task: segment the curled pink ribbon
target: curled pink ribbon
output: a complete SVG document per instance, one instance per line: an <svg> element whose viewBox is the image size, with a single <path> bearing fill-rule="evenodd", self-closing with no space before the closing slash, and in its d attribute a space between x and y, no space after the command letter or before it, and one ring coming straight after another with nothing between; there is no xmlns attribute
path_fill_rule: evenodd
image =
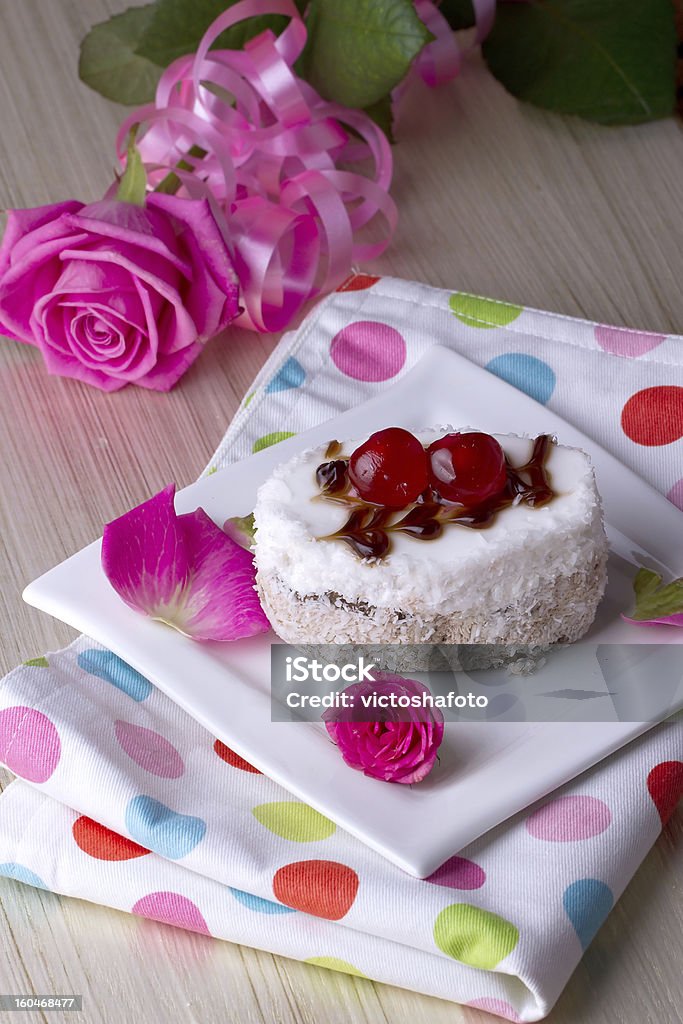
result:
<svg viewBox="0 0 683 1024"><path fill-rule="evenodd" d="M118 155L123 160L128 133L136 123L146 128L137 142L153 188L173 170L180 182L180 193L193 198L207 195L217 212L240 280L243 312L235 323L259 331L277 331L286 327L306 300L341 283L355 261L372 260L384 251L395 229L398 211L388 193L392 175L392 150L383 132L365 113L325 101L292 70L306 42L306 28L292 0L241 0L217 18L209 28L194 55L179 58L162 74L154 102L133 112L122 125L117 138ZM248 42L242 51L209 49L222 31L248 17L269 14L285 15L291 19L277 38L269 29ZM357 234L379 216L385 222L381 239L361 242Z"/></svg>
<svg viewBox="0 0 683 1024"><path fill-rule="evenodd" d="M414 0L414 6L419 17L435 38L423 48L415 63L415 70L429 87L435 87L451 80L459 74L461 62L461 53L458 41L448 22L439 9L439 0ZM496 0L472 0L476 26L474 45L480 44L491 30L495 16Z"/></svg>
<svg viewBox="0 0 683 1024"><path fill-rule="evenodd" d="M398 211L388 192L392 176L392 151L385 135L366 113L326 101L292 70L306 43L307 29L292 0L241 0L219 16L207 30L195 54L181 57L166 69L158 84L155 101L134 111L122 124L115 144L123 164L129 130L137 124L144 129L137 142L153 189L172 171L181 193L191 198L207 197L212 204L240 280L243 311L235 323L260 332L284 330L307 300L340 284L355 262L375 259L386 249L395 229ZM431 0L415 0L417 12L435 36L415 64L427 84L435 85L456 76L460 62L459 50L448 24ZM210 49L220 33L244 19L273 14L291 19L277 38L269 29L247 42L243 50ZM489 27L496 0L475 0L479 35ZM372 241L361 241L357 234L378 218L383 221L383 231L372 230Z"/></svg>

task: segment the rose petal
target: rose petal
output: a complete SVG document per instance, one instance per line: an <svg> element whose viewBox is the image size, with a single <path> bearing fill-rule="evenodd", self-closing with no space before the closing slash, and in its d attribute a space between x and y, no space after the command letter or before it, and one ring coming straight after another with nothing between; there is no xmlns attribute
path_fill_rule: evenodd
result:
<svg viewBox="0 0 683 1024"><path fill-rule="evenodd" d="M228 248L208 199L190 200L160 193L153 193L148 197L147 206L161 211L184 227L180 237L185 244L193 266L191 278L194 284L187 298L187 305L201 337L209 338L229 324L242 311L239 302L239 283ZM203 289L196 288L203 280Z"/></svg>
<svg viewBox="0 0 683 1024"><path fill-rule="evenodd" d="M116 246L113 241L108 245L102 244L78 246L70 244L62 250L61 257L68 266L78 263L79 267L89 263L98 270L105 283L113 282L115 289L117 278L129 289L133 287L133 281L138 279L144 281L156 289L164 300L179 303L179 292L187 282L169 263L151 252L124 245Z"/></svg>
<svg viewBox="0 0 683 1024"><path fill-rule="evenodd" d="M48 346L42 346L42 354L46 369L49 375L56 375L81 381L109 393L117 391L123 388L127 382L102 371L94 370L80 362L76 357L70 354L58 351Z"/></svg>
<svg viewBox="0 0 683 1024"><path fill-rule="evenodd" d="M124 355L126 351L125 325L121 328L104 324L101 320L85 310L75 315L68 307L61 306L65 320L69 317L69 323L64 323L64 332L70 340L72 351L87 364L99 368L100 364Z"/></svg>
<svg viewBox="0 0 683 1024"><path fill-rule="evenodd" d="M134 302L138 299L137 292L129 296L125 306L125 312L118 308L116 303L107 304L91 299L74 297L70 294L59 298L60 305L65 309L71 309L74 317L86 314L91 318L93 325L98 321L94 329L93 339L95 343L102 340L106 331L126 330L130 328L132 332L147 334L144 310L138 300L139 310L135 311Z"/></svg>
<svg viewBox="0 0 683 1024"><path fill-rule="evenodd" d="M53 224L46 224L19 241L11 255L9 266L3 277L3 285L10 287L31 277L31 276L41 264L51 265L56 278L62 271L61 255L68 245L89 245L88 235L76 234L68 228L67 218L62 218Z"/></svg>
<svg viewBox="0 0 683 1024"><path fill-rule="evenodd" d="M43 205L35 208L9 210L4 233L0 247L0 275L9 267L14 252L21 239L30 232L34 231L46 224L52 224L64 214L75 213L83 207L83 203L73 200L69 200L60 203Z"/></svg>
<svg viewBox="0 0 683 1024"><path fill-rule="evenodd" d="M64 259L95 262L121 268L129 272L130 276L134 281L143 283L158 293L172 309L175 314L175 320L168 319L166 330L160 329L160 336L170 335L164 338L164 344L167 351L173 351L191 344L196 340L199 333L195 324L184 305L176 283L168 280L159 274L157 265L150 265L153 261L152 255L144 266L132 260L127 252L95 250L91 252L84 250L67 249L62 254Z"/></svg>
<svg viewBox="0 0 683 1024"><path fill-rule="evenodd" d="M141 248L138 256L145 258L145 253L153 253L172 265L176 271L187 278L191 278L192 270L190 263L182 257L179 251L174 230L168 218L159 215L147 202L144 207L118 201L104 199L86 206L71 220L77 230L109 240L116 248L133 246Z"/></svg>
<svg viewBox="0 0 683 1024"><path fill-rule="evenodd" d="M82 322L88 311L62 303L59 296L49 295L37 305L33 321L34 333L39 337L46 364L51 370L50 354L54 353L58 360L66 359L69 364L73 359L86 370L94 371L119 380L121 387L129 377L135 374L126 373L129 366L135 364L139 348L145 354L149 346L148 339L136 328L110 314L103 325L107 331L96 343L85 335Z"/></svg>
<svg viewBox="0 0 683 1024"><path fill-rule="evenodd" d="M135 379L134 383L140 387L163 392L169 391L178 381L201 353L205 347L202 343L196 343L168 355L159 352L156 365L143 376ZM125 385L126 381L121 379L120 386Z"/></svg>
<svg viewBox="0 0 683 1024"><path fill-rule="evenodd" d="M41 297L52 291L62 272L60 256L65 245L73 240L63 234L63 225L59 223L53 225L45 225L29 236L21 239L12 253L9 265L0 276L0 330L12 338L31 344L37 344L32 332L31 322L34 308ZM47 241L43 241L41 236L49 234Z"/></svg>
<svg viewBox="0 0 683 1024"><path fill-rule="evenodd" d="M233 640L267 631L270 627L254 589L255 575L252 556L224 534L202 510L178 516L174 507L175 485L170 485L156 496L105 526L102 547L102 565L106 576L116 591L130 608L165 622L197 640Z"/></svg>
<svg viewBox="0 0 683 1024"><path fill-rule="evenodd" d="M134 295L133 286L129 272L118 266L113 266L108 262L96 262L97 249L93 248L88 254L88 259L71 259L62 262L62 271L53 291L74 294L85 301L89 301L92 296L106 297L107 303L120 312L125 308L126 299Z"/></svg>
<svg viewBox="0 0 683 1024"><path fill-rule="evenodd" d="M677 613L670 615L652 619L634 619L624 614L621 615L621 618L628 623L639 626L649 626L661 624L683 627L683 613Z"/></svg>
<svg viewBox="0 0 683 1024"><path fill-rule="evenodd" d="M190 577L191 566L183 532L174 508L175 485L171 484L153 497L105 526L102 545L102 567L109 581L119 595L129 607L148 615L166 620L175 615Z"/></svg>
<svg viewBox="0 0 683 1024"><path fill-rule="evenodd" d="M198 639L229 641L269 631L270 624L260 604L255 588L255 570L252 556L223 532L201 508L196 511L179 517L192 566L192 578L188 589L183 617L183 631Z"/></svg>
<svg viewBox="0 0 683 1024"><path fill-rule="evenodd" d="M135 287L120 288L115 285L112 289L90 290L66 289L59 287L52 293L58 296L63 305L69 305L77 309L83 309L96 310L102 318L115 317L124 320L132 326L139 328L145 327L144 311L141 306L138 293Z"/></svg>

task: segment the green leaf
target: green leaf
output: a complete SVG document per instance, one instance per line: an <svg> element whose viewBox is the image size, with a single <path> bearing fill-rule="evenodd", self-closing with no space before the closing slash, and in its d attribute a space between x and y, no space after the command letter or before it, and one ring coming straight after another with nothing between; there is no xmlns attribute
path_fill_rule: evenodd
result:
<svg viewBox="0 0 683 1024"><path fill-rule="evenodd" d="M380 101L405 77L413 60L432 36L418 17L410 0L311 0L307 20L309 39L303 62L303 74L325 98L356 108L366 108Z"/></svg>
<svg viewBox="0 0 683 1024"><path fill-rule="evenodd" d="M251 513L244 517L233 517L225 521L223 528L224 532L235 542L247 550L251 550L254 542L255 532L254 515Z"/></svg>
<svg viewBox="0 0 683 1024"><path fill-rule="evenodd" d="M633 586L636 597L636 611L629 617L637 621L647 621L677 614L683 613L683 578L678 578L663 586L661 575L647 569L641 568L636 575Z"/></svg>
<svg viewBox="0 0 683 1024"><path fill-rule="evenodd" d="M395 142L393 127L393 112L391 95L388 94L375 103L370 105L365 108L365 113L380 127L391 143Z"/></svg>
<svg viewBox="0 0 683 1024"><path fill-rule="evenodd" d="M662 582L662 576L654 571L644 568L640 568L634 580L633 587L634 591L638 597L644 597L655 592Z"/></svg>
<svg viewBox="0 0 683 1024"><path fill-rule="evenodd" d="M116 194L116 199L121 202L126 202L143 207L145 202L147 179L145 168L135 142L137 125L129 133L126 164L125 170L120 180Z"/></svg>
<svg viewBox="0 0 683 1024"><path fill-rule="evenodd" d="M454 30L459 30L472 27L475 23L475 18L472 0L443 0L439 7L439 11L446 19Z"/></svg>
<svg viewBox="0 0 683 1024"><path fill-rule="evenodd" d="M83 82L107 98L127 105L138 105L153 99L157 83L162 72L162 67L137 54L135 49L154 12L156 4L149 4L142 7L132 8L94 27L81 43L79 66L79 76Z"/></svg>
<svg viewBox="0 0 683 1024"><path fill-rule="evenodd" d="M513 95L541 107L607 124L643 123L673 113L675 102L676 36L672 0L530 0L524 3L498 4L494 29L483 46L484 56L492 72Z"/></svg>
<svg viewBox="0 0 683 1024"><path fill-rule="evenodd" d="M195 51L207 29L217 17L232 6L238 0L156 0L149 20L136 45L136 53L141 57L165 67L178 57ZM245 42L269 28L278 34L290 20L284 16L268 15L246 19L222 33L214 43L213 48L241 49Z"/></svg>

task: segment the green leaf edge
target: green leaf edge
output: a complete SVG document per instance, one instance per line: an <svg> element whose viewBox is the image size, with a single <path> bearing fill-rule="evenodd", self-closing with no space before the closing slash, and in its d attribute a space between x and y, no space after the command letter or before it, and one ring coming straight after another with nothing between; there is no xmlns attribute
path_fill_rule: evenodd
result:
<svg viewBox="0 0 683 1024"><path fill-rule="evenodd" d="M649 621L671 615L683 613L683 578L677 578L666 584L662 584L662 576L654 571L644 568L640 568L633 582L633 588L636 595L636 608L630 618L636 621Z"/></svg>
<svg viewBox="0 0 683 1024"><path fill-rule="evenodd" d="M81 41L79 51L78 76L83 83L105 98L124 105L136 106L153 100L157 84L164 68L140 56L136 51L137 41L133 43L129 37L131 27L141 36L145 24L151 17L156 4L152 2L139 7L130 7L104 21L95 24ZM128 48L130 55L124 77L126 84L122 90L112 83L120 83L122 70L120 64L113 69L102 69L103 53L110 56L112 45L107 35L114 37L114 50L117 43L123 48ZM130 62L138 63L137 76L130 74ZM104 47L100 44L101 39L110 46ZM123 37L121 31L125 25Z"/></svg>
<svg viewBox="0 0 683 1024"><path fill-rule="evenodd" d="M523 103L563 116L575 116L587 121L607 126L617 126L636 125L660 120L674 114L676 109L676 35L673 4L672 5L672 70L670 103L667 108L663 105L654 112L643 111L639 113L635 111L620 114L614 104L604 104L600 106L596 103L579 107L570 105L564 106L542 102L537 98L533 99L526 95L522 95L503 77L496 72L491 59L491 50L496 41L496 32L500 34L502 23L501 19L497 20L491 33L482 45L482 54L490 72L510 94ZM538 0L526 0L526 4L518 3L517 10L523 14L524 6L543 8L543 3ZM519 35L518 26L514 34Z"/></svg>

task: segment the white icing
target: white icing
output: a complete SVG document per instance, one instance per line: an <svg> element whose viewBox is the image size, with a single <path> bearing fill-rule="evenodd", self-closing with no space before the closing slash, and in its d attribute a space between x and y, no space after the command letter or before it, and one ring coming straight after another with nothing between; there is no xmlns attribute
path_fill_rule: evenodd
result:
<svg viewBox="0 0 683 1024"><path fill-rule="evenodd" d="M301 595L335 593L350 601L362 601L382 607L451 611L483 607L504 609L529 585L560 574L568 575L594 558L596 546L604 546L600 504L590 460L581 450L553 444L546 462L555 497L548 505L535 509L523 503L501 511L488 529L476 530L448 523L439 538L427 542L401 533L391 533L391 550L381 561L362 560L343 539L322 539L338 530L347 519L349 509L321 498L314 471L325 460L326 444L305 452L276 469L259 490L255 512L257 569L278 574L284 584ZM523 465L531 456L532 440L514 435L495 435L513 466ZM442 427L420 432L417 436L426 443L454 428ZM348 457L361 441L346 441L338 457Z"/></svg>

